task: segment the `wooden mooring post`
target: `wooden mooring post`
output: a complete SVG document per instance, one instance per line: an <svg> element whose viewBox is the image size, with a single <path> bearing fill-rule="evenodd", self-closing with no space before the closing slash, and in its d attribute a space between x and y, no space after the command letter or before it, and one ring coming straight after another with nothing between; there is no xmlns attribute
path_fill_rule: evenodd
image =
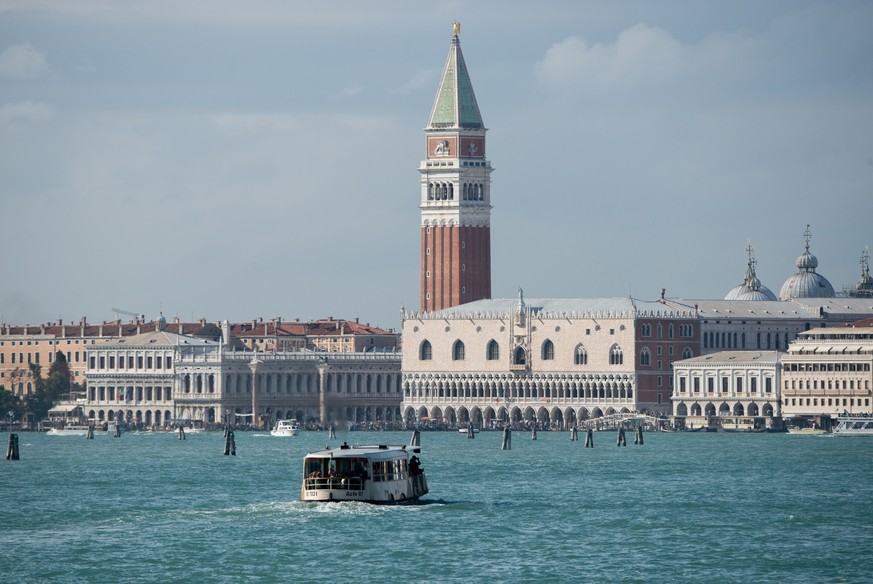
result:
<svg viewBox="0 0 873 584"><path fill-rule="evenodd" d="M590 427L587 429L585 443L585 448L592 448L594 447L593 442L593 432L591 428Z"/></svg>
<svg viewBox="0 0 873 584"><path fill-rule="evenodd" d="M224 451L224 456L231 455L236 456L236 449L235 445L234 434L232 430L227 430Z"/></svg>
<svg viewBox="0 0 873 584"><path fill-rule="evenodd" d="M503 432L502 444L501 449L504 450L511 450L511 431L509 426L505 426Z"/></svg>
<svg viewBox="0 0 873 584"><path fill-rule="evenodd" d="M6 460L11 460L15 461L19 460L19 442L18 435L14 433L10 433L9 436L7 452L6 456Z"/></svg>
<svg viewBox="0 0 873 584"><path fill-rule="evenodd" d="M626 441L625 430L623 426L619 426L617 438L617 446L621 447L622 446L627 446Z"/></svg>

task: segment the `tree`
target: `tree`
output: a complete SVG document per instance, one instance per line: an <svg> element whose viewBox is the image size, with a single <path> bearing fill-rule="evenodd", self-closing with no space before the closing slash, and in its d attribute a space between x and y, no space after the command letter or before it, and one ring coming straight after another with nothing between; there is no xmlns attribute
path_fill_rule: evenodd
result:
<svg viewBox="0 0 873 584"><path fill-rule="evenodd" d="M24 413L25 409L24 405L21 399L8 390L2 385L0 385L0 416L6 421L6 417L10 411L13 412L13 417L20 419Z"/></svg>
<svg viewBox="0 0 873 584"><path fill-rule="evenodd" d="M69 386L71 376L69 366L66 358L63 352L57 351L55 354L55 359L49 370L49 376L58 375L67 381L67 385Z"/></svg>

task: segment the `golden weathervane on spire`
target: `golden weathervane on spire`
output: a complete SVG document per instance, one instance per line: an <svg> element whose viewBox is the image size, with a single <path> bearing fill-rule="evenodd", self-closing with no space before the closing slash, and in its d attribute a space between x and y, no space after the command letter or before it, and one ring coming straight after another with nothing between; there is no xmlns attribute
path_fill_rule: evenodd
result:
<svg viewBox="0 0 873 584"><path fill-rule="evenodd" d="M459 37L460 29L460 23L456 21L452 23L453 27L453 36L457 37L458 35Z"/></svg>

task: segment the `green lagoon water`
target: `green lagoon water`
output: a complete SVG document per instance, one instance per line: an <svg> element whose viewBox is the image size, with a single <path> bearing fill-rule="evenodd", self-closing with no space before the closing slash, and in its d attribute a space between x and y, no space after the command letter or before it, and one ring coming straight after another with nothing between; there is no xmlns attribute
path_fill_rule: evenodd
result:
<svg viewBox="0 0 873 584"><path fill-rule="evenodd" d="M422 433L422 459L431 491L420 504L400 507L297 502L303 454L327 445L327 433L305 432L293 438L237 432L237 456L224 456L222 433L191 434L182 442L172 433L129 433L120 438L57 437L20 432L21 461L0 461L0 581L11 582L555 582L872 582L873 574L873 439L761 434L647 433L644 446L616 447L613 432L595 433L593 450L569 441L569 433L540 432L535 442L527 433L513 432L511 450L501 451L501 432L481 432L473 441L458 433ZM336 443L406 443L411 433L357 432L339 435Z"/></svg>

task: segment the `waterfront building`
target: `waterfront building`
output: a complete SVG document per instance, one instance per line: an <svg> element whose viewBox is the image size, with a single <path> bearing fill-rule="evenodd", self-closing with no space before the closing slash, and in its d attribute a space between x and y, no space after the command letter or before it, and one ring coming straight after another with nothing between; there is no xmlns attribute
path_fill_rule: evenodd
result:
<svg viewBox="0 0 873 584"><path fill-rule="evenodd" d="M871 403L873 399L873 325L872 318L848 326L819 328L800 333L781 360L781 392L783 416L788 417L796 416L813 417L835 417L844 412L855 414L873 414Z"/></svg>
<svg viewBox="0 0 873 584"><path fill-rule="evenodd" d="M278 420L292 418L326 427L330 425L389 425L400 420L400 354L395 352L333 352L293 351L283 352L235 351L222 346L194 345L182 349L179 353L176 369L176 412L179 417L201 420L206 424L247 421L257 427L268 428Z"/></svg>
<svg viewBox="0 0 873 584"><path fill-rule="evenodd" d="M174 400L175 387L174 378L175 364L181 347L197 345L215 345L216 341L166 331L164 322L159 320L155 330L94 345L89 349L86 375L87 385L85 402L83 406L86 417L99 422L110 421L134 423L146 426L163 426L176 416Z"/></svg>
<svg viewBox="0 0 873 584"><path fill-rule="evenodd" d="M41 366L41 374L45 376L54 362L57 352L61 352L66 358L72 382L80 383L84 382L88 351L94 346L123 337L154 330L155 323L148 323L138 319L125 324L120 320L91 325L84 317L78 323L61 321L39 325L0 325L0 383L19 397L33 393L35 381L30 373L30 364Z"/></svg>
<svg viewBox="0 0 873 584"><path fill-rule="evenodd" d="M664 297L662 292L663 302L679 310L693 310L698 314L701 337L701 350L704 355L726 350L785 351L789 345L800 333L814 328L839 326L873 316L873 298L850 298L846 297L793 299L789 301L742 300L674 299Z"/></svg>
<svg viewBox="0 0 873 584"><path fill-rule="evenodd" d="M585 419L616 413L639 411L669 414L673 361L698 355L700 340L695 311L674 309L659 301L644 301L628 298L574 299L525 299L521 290L517 299L482 300L438 311L402 311L403 357L403 416L407 424L426 419L451 426L468 424L486 427L493 422L535 422L544 427L567 427Z"/></svg>
<svg viewBox="0 0 873 584"><path fill-rule="evenodd" d="M165 328L165 323L159 323L157 330L96 345L89 350L86 398L83 407L86 417L99 421L111 420L151 427L165 426L172 419L188 419L210 425L224 422L249 423L257 427L269 427L279 419L290 418L327 423L390 423L399 419L400 391L400 355L393 352L352 352L330 353L307 351L251 351L233 341L228 323L223 324L217 337L212 336L214 325L208 325L202 336L180 335Z"/></svg>
<svg viewBox="0 0 873 584"><path fill-rule="evenodd" d="M419 166L420 178L421 240L421 311L432 311L491 297L490 225L491 203L491 163L486 157L486 133L459 41L460 25L455 22L450 48L425 133L426 156Z"/></svg>
<svg viewBox="0 0 873 584"><path fill-rule="evenodd" d="M672 414L677 425L689 428L710 426L742 429L780 426L781 411L779 395L779 351L721 351L673 363L674 391L672 398Z"/></svg>

